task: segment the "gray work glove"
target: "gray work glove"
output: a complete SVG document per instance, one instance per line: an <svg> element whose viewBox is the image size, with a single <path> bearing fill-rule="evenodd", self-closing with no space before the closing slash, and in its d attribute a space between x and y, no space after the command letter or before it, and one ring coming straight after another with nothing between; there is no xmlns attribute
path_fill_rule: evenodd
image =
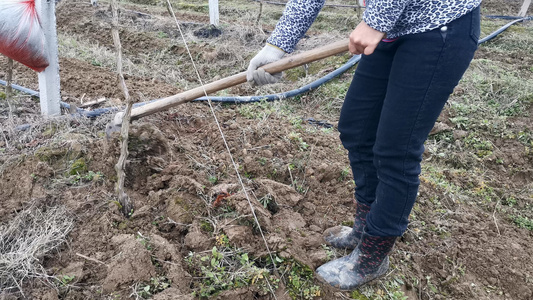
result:
<svg viewBox="0 0 533 300"><path fill-rule="evenodd" d="M256 55L250 62L247 71L247 81L253 84L258 85L272 84L278 82L282 75L282 72L275 74L270 74L260 67L267 64L280 60L285 54L285 52L279 48L270 44L266 44L262 50L256 54Z"/></svg>

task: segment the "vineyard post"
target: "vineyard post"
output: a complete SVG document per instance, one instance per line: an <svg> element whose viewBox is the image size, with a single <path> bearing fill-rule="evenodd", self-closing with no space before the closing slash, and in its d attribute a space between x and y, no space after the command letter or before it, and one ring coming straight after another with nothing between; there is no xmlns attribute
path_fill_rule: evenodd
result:
<svg viewBox="0 0 533 300"><path fill-rule="evenodd" d="M55 0L36 0L36 7L39 15L45 38L45 42L44 49L47 54L49 62L49 66L42 72L38 73L40 98L41 114L45 116L53 116L60 115L60 84L57 39L55 8Z"/></svg>
<svg viewBox="0 0 533 300"><path fill-rule="evenodd" d="M527 13L529 7L531 3L531 0L524 0L522 6L518 15L521 17L525 17Z"/></svg>
<svg viewBox="0 0 533 300"><path fill-rule="evenodd" d="M210 20L210 24L216 26L214 27L218 27L219 23L219 7L218 0L209 0L209 10Z"/></svg>

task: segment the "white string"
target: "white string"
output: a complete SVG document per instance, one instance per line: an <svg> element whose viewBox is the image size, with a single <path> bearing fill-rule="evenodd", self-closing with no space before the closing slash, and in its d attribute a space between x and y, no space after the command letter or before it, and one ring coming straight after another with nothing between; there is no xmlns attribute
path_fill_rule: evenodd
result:
<svg viewBox="0 0 533 300"><path fill-rule="evenodd" d="M182 31L178 20L175 14L171 4L169 0L166 0L173 17L175 21L193 66L199 81L203 89L205 95L208 100L209 107L216 123L220 134L222 138L237 176L240 184L243 190L250 207L253 216L263 240L275 270L277 269L276 264L267 242L259 222L247 191L237 167L226 139L213 107L212 102L206 91L202 80L197 68L194 60ZM277 300L276 296L267 278L265 278L267 283L274 298Z"/></svg>

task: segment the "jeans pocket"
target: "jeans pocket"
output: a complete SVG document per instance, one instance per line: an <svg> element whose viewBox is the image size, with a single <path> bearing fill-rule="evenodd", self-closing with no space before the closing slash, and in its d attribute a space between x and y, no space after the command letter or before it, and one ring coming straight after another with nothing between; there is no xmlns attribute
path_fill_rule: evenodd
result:
<svg viewBox="0 0 533 300"><path fill-rule="evenodd" d="M477 43L478 43L480 36L480 8L478 5L478 7L474 9L471 13L471 28L470 35L473 40Z"/></svg>

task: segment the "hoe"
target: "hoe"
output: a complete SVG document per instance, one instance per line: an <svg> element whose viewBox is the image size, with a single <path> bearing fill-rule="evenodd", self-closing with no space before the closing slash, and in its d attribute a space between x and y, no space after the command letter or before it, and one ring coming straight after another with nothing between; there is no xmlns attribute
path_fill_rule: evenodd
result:
<svg viewBox="0 0 533 300"><path fill-rule="evenodd" d="M135 120L170 108L185 103L192 101L207 94L210 94L246 82L246 71L241 73L218 80L213 82L172 96L132 109L131 114L131 120ZM277 73L334 55L348 51L348 40L346 39L302 53L284 58L276 62L263 66L264 70L272 74ZM115 116L113 121L106 126L106 134L108 137L114 132L120 131L124 112L118 112Z"/></svg>

